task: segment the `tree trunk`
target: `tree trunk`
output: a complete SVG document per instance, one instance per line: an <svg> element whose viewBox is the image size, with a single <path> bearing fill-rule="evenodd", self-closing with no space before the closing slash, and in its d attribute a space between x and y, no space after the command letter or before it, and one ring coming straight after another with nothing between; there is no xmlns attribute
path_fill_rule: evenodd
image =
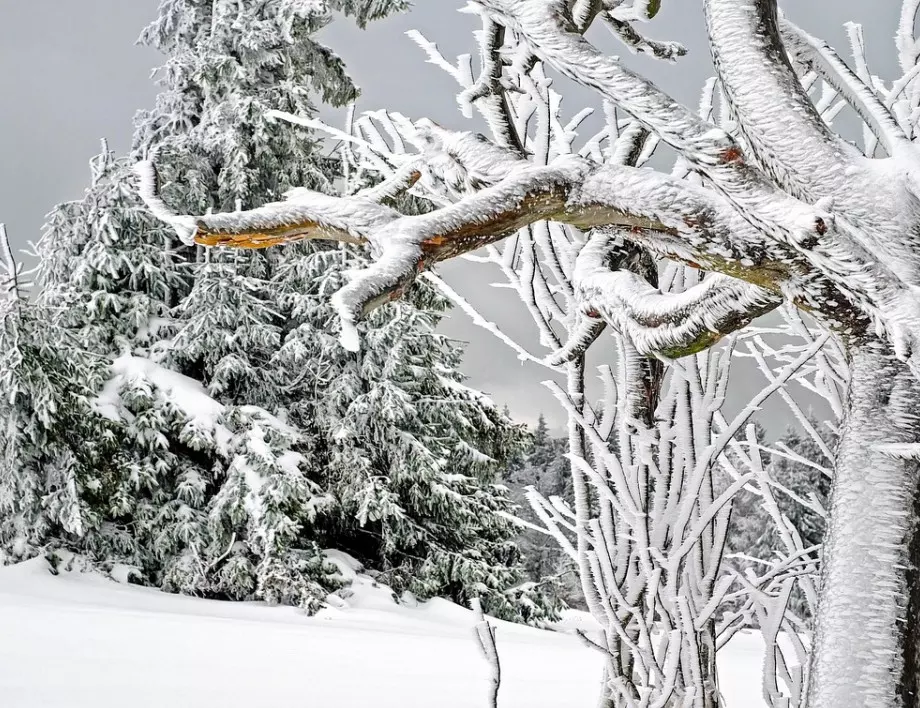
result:
<svg viewBox="0 0 920 708"><path fill-rule="evenodd" d="M838 449L826 540L824 545L821 591L818 606L807 705L811 708L914 708L920 705L920 589L917 577L920 543L918 532L918 461L898 459L876 448L882 444L920 442L920 384L905 366L891 357L889 347L877 341L864 339L850 343L851 379L847 407Z"/></svg>
<svg viewBox="0 0 920 708"><path fill-rule="evenodd" d="M716 648L715 621L710 621L699 635L699 650L701 658L701 667L703 671L702 684L703 693L701 702L697 704L702 708L718 708L720 704L716 658Z"/></svg>

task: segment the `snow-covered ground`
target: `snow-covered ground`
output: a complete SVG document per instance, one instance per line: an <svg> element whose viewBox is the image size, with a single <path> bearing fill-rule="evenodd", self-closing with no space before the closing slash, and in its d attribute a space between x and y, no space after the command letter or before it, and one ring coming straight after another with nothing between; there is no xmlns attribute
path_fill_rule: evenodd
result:
<svg viewBox="0 0 920 708"><path fill-rule="evenodd" d="M441 599L410 606L395 604L389 591L362 575L355 578L352 595L342 608L329 609L310 619L290 608L200 600L117 583L97 575L76 573L49 574L45 560L39 559L0 570L0 705L4 708L250 708L266 706L317 708L486 708L487 667L473 640L473 613ZM501 623L497 635L503 673L500 708L594 708L598 690L602 657L572 636ZM734 639L719 663L723 689L730 708L748 708L763 705L759 697L761 646L753 634ZM571 616L568 624L589 621L587 617Z"/></svg>

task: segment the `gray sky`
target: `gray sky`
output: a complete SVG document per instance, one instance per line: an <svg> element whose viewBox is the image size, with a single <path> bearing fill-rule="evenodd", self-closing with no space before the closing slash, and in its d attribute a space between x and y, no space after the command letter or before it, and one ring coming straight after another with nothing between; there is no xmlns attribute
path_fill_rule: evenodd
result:
<svg viewBox="0 0 920 708"><path fill-rule="evenodd" d="M0 186L0 221L6 221L16 246L38 239L44 215L59 201L79 198L88 181L88 160L98 152L99 139L105 136L117 151L129 146L134 111L152 105L156 90L148 75L161 59L154 51L133 44L144 25L155 16L157 0L0 0ZM363 92L358 109L392 108L414 118L427 116L453 128L469 127L456 108L454 83L436 67L423 62L421 52L403 33L416 28L439 45L450 60L459 53L477 53L471 37L472 19L456 12L465 0L417 0L417 7L408 14L378 22L362 33L343 20L326 28L321 38L342 56ZM520 364L510 350L456 312L445 326L445 332L469 342L465 366L472 384L491 394L499 404L507 403L520 420L534 421L542 409L553 422L561 420L556 404L540 384L548 372L540 367ZM691 52L675 66L629 56L600 33L593 38L604 48L619 54L677 98L695 105L702 82L711 74L700 1L670 0L647 30L652 37L681 40ZM895 72L893 37L900 3L895 0L786 0L783 5L793 19L846 53L847 41L842 24L851 19L864 24L872 71L887 78ZM488 286L501 275L471 264L453 263L444 266L442 273L462 293L509 334L528 342L534 340L529 318L511 294Z"/></svg>

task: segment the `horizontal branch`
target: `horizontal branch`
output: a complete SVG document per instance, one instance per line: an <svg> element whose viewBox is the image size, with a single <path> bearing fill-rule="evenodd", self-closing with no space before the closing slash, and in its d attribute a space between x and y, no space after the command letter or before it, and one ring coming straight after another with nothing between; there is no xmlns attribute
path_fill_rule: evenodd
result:
<svg viewBox="0 0 920 708"><path fill-rule="evenodd" d="M601 165L570 155L547 166L520 166L510 171L504 179L447 207L425 214L406 216L366 199L332 197L304 190L296 191L288 201L270 204L250 211L200 216L181 216L170 212L157 196L151 166L141 166L142 194L153 211L173 225L182 238L205 245L221 244L249 248L314 238L370 244L375 261L365 269L354 273L349 283L333 297L343 323L343 340L350 349L358 346L354 324L370 310L403 294L423 269L494 243L532 223L544 220L558 221L586 229L615 226L621 228L628 238L664 256L744 279L775 293L794 296L802 284L820 282L803 261L756 230L717 193L656 172L617 165ZM794 213L783 227L805 238L818 227L814 218L802 220Z"/></svg>
<svg viewBox="0 0 920 708"><path fill-rule="evenodd" d="M309 239L330 240L365 245L368 233L401 216L398 212L373 201L359 197L334 197L304 189L292 190L285 201L270 203L256 209L199 216L180 215L170 209L159 196L157 174L153 162L143 161L135 165L134 170L139 180L139 194L153 215L172 226L181 240L188 245L220 246L257 249Z"/></svg>
<svg viewBox="0 0 920 708"><path fill-rule="evenodd" d="M746 159L741 145L724 129L706 120L674 99L648 80L624 67L618 60L601 52L577 32L565 16L564 3L559 0L476 0L491 12L496 21L505 24L519 35L540 58L561 74L598 93L629 114L674 149L696 170L705 175L715 188L719 190L755 228L801 251L800 234L786 231L785 226L792 214L818 220L822 234L829 241L835 236L830 233L831 216L804 203L784 192L754 164Z"/></svg>
<svg viewBox="0 0 920 708"><path fill-rule="evenodd" d="M901 252L881 260L877 254L897 251L900 235L910 229L904 178L897 173L897 162L878 165L864 159L860 152L827 129L795 75L779 37L775 0L706 0L706 9L711 41L725 92L757 160L748 160L739 144L723 129L707 121L590 44L566 16L564 0L476 0L556 71L607 98L657 135L711 183L752 227L737 233L757 232L795 251L795 261L807 261L806 269L823 277L819 295L805 305L822 315L826 324L842 331L864 330L867 317L889 337L901 359L916 351L920 367L920 293L915 286L916 272L911 254ZM877 179L878 191L867 195L847 170L851 168ZM768 287L752 278L748 266L729 272L724 265L708 266L704 267ZM736 249L757 252L759 245L742 237ZM858 207L835 216L828 209L852 203Z"/></svg>

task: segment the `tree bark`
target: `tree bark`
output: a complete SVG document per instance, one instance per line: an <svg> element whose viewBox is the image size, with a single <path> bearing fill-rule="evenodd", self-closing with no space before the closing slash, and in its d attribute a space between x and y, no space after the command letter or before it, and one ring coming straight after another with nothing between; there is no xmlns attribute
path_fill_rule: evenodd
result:
<svg viewBox="0 0 920 708"><path fill-rule="evenodd" d="M823 550L822 590L818 605L807 705L811 708L916 708L920 703L920 587L917 569L920 565L920 535L918 527L918 473L920 465L916 459L899 459L877 446L920 443L920 385L905 365L892 357L886 343L863 339L849 346L851 377L847 406L836 458L836 476L832 488L828 531Z"/></svg>

